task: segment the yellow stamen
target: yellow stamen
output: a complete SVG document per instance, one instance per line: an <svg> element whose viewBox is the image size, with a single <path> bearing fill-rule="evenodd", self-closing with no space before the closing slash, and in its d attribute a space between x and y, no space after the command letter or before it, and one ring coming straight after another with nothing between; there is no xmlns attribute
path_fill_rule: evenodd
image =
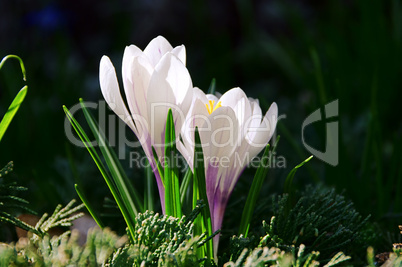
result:
<svg viewBox="0 0 402 267"><path fill-rule="evenodd" d="M219 101L215 107L214 105L215 101L213 100L209 100L209 104L205 104L207 108L209 114L210 114L218 108L221 107L221 102Z"/></svg>

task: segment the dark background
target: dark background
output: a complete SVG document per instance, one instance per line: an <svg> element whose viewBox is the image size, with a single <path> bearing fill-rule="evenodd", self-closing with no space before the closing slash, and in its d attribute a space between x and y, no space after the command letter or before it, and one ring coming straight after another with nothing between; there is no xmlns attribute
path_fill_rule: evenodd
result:
<svg viewBox="0 0 402 267"><path fill-rule="evenodd" d="M23 59L27 72L28 95L0 144L0 166L13 159L19 183L30 189L26 196L34 209L40 212L53 209L57 203L65 203L76 196L73 185L80 182L93 200L101 199L108 193L105 184L86 150L71 145L65 137L63 104L69 107L77 103L79 98L90 101L102 100L98 79L99 62L102 55L109 55L120 77L121 60L125 46L133 43L142 49L157 35L164 35L174 46L185 44L187 51L187 65L195 86L207 90L212 78L216 78L218 91L223 92L239 85L250 97L259 98L264 113L273 101L278 103L280 113L288 116L278 124L278 133L281 137L277 155L285 156L287 169L273 169L264 187L263 199L270 194L282 192L284 178L292 168L310 155L301 143L301 125L309 114L332 100L339 99L340 145L339 166L333 167L315 158L295 175L295 185L302 190L307 183L322 183L345 192L363 215L372 214L372 219L395 231L402 214L402 157L400 91L402 80L402 2L397 0L323 1L303 0L285 1L204 1L200 0L184 1L157 0L153 1L34 1L0 1L0 57L15 53ZM24 84L18 63L10 61L0 70L0 115L4 113L18 91ZM254 170L247 169L229 203L229 207L242 208ZM306 129L306 140L312 147L325 150L325 122L319 122ZM143 182L143 170L130 168L127 162L123 162L133 182L141 187Z"/></svg>

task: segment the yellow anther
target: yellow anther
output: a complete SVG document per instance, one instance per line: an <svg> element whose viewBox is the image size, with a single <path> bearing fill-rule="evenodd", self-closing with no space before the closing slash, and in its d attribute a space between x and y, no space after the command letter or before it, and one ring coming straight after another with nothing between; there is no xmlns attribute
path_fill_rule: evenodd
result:
<svg viewBox="0 0 402 267"><path fill-rule="evenodd" d="M219 101L215 107L214 105L215 101L213 100L209 100L209 104L205 104L207 108L209 114L210 114L218 108L221 107L221 102Z"/></svg>

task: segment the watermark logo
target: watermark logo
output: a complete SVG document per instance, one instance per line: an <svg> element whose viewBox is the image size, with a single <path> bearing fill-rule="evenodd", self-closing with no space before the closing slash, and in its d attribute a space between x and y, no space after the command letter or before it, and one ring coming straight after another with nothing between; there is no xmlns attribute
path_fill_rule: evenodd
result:
<svg viewBox="0 0 402 267"><path fill-rule="evenodd" d="M339 145L338 147L339 139L339 121L333 121L339 114L338 99L325 105L324 112L325 116L322 119L321 108L316 110L308 116L305 120L302 125L302 141L305 148L317 158L333 166L337 166L339 161ZM304 131L307 126L322 120L326 121L326 146L324 151L320 151L312 147L306 143L304 135Z"/></svg>
<svg viewBox="0 0 402 267"><path fill-rule="evenodd" d="M262 137L269 135L275 143L275 126L280 119L285 119L286 115L265 117L259 114L244 118L241 128L236 118L245 111L236 109L237 115L221 114L211 117L203 115L196 115L188 117L175 106L167 106L161 102L151 106L150 116L117 114L120 119L116 119L115 115L107 113L108 106L103 100L98 103L84 102L87 108L98 112L99 132L107 138L111 147L117 147L119 160L127 157L126 148L135 148L150 145L151 140L155 149L163 150L164 142L164 123L156 122L155 117L165 109L170 108L174 111L175 124L179 132L183 125L187 131L182 131L176 141L184 143L178 145L191 147L195 145L193 138L195 125L203 125L198 128L201 136L205 138L202 144L203 149L219 152L222 147L227 149L223 155L218 154L219 164L230 163L243 166L247 162L250 166L255 161L244 148L250 147L254 151L261 150L265 145ZM306 149L317 158L333 166L338 166L339 124L338 119L339 111L337 99L325 105L324 109L317 109L306 118L301 127L302 142ZM305 139L305 129L310 125L320 121L325 122L326 134L326 142L324 151L320 151L307 143ZM81 147L86 147L73 132L67 116L64 123L66 136L72 144ZM130 154L130 165L145 166L146 158L141 157L137 154ZM132 122L132 129L137 137L133 139L126 136L126 122ZM281 168L286 166L285 159L277 157L277 162L272 166ZM73 116L82 109L79 103L69 109ZM90 140L89 145L95 147L99 145L95 140ZM230 155L236 153L233 157L225 158L225 155ZM153 157L148 150L148 158ZM189 151L190 156L194 151ZM236 157L242 157L241 161Z"/></svg>

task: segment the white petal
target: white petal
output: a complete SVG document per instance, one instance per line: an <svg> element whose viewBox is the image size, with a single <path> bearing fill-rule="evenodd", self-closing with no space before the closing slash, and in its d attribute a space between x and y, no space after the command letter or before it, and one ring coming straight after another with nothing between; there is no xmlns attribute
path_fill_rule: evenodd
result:
<svg viewBox="0 0 402 267"><path fill-rule="evenodd" d="M237 87L229 90L222 95L219 100L222 104L222 106L228 106L232 107L233 110L235 106L236 106L238 102L244 98L246 98L248 103L248 99L246 95L243 90Z"/></svg>
<svg viewBox="0 0 402 267"><path fill-rule="evenodd" d="M167 61L169 61L169 68L159 68L160 72L164 71L163 72L166 78L165 78L170 85L173 90L176 100L179 105L183 103L189 106L191 102L193 90L192 81L189 72L185 66L177 57L169 53L165 55Z"/></svg>
<svg viewBox="0 0 402 267"><path fill-rule="evenodd" d="M103 56L100 63L100 69L99 73L100 81L100 85L103 96L110 107L134 132L137 136L137 131L135 126L129 113L125 105L121 96L119 87L114 67L110 60L107 56Z"/></svg>
<svg viewBox="0 0 402 267"><path fill-rule="evenodd" d="M252 115L248 118L245 124L247 125L247 137L246 135L247 140L253 140L256 133L256 129L260 127L261 123L261 122L263 118L260 106L259 105L257 102L251 102L252 111ZM252 141L248 142L251 143L251 142Z"/></svg>
<svg viewBox="0 0 402 267"><path fill-rule="evenodd" d="M228 159L237 147L238 145L238 124L234 111L229 107L221 107L217 109L208 117L209 121L205 122L202 127L206 129L210 126L211 131L200 131L200 136L204 151L204 155L209 158L206 162L213 162Z"/></svg>
<svg viewBox="0 0 402 267"><path fill-rule="evenodd" d="M178 46L174 48L171 52L172 53L178 57L182 62L185 66L186 64L186 50L184 45L180 45L182 46Z"/></svg>
<svg viewBox="0 0 402 267"><path fill-rule="evenodd" d="M227 106L231 107L234 111L239 122L239 127L244 127L243 125L247 119L251 116L251 106L249 101L244 91L239 88L233 88L222 95L222 97L218 100L220 101L222 106ZM244 136L246 132L242 132L242 136Z"/></svg>
<svg viewBox="0 0 402 267"><path fill-rule="evenodd" d="M152 40L151 41L144 50L144 53L148 58L154 68L161 59L167 52L172 52L173 48L169 42L163 37L162 36L158 36Z"/></svg>
<svg viewBox="0 0 402 267"><path fill-rule="evenodd" d="M208 103L207 95L200 89L198 87L194 87L193 90L193 98L200 99L202 102L207 103Z"/></svg>
<svg viewBox="0 0 402 267"><path fill-rule="evenodd" d="M136 46L135 45L131 45L126 47L123 55L122 66L122 70L123 84L125 87L127 82L132 82L131 72L132 62L134 58L143 54L141 50Z"/></svg>
<svg viewBox="0 0 402 267"><path fill-rule="evenodd" d="M137 126L138 133L145 136L147 134L149 127L148 121L147 106L146 99L147 101L147 93L152 73L153 73L153 68L145 57L140 56L133 59L131 71L132 82L130 87L125 86L125 91L129 107L133 116L135 113L136 125L142 124L141 128Z"/></svg>
<svg viewBox="0 0 402 267"><path fill-rule="evenodd" d="M150 81L154 70L148 61L143 57L137 57L132 61L131 75L133 82L130 88L125 88L127 95L130 95L130 103L133 103L133 108L132 113L139 114L147 118L146 100Z"/></svg>
<svg viewBox="0 0 402 267"><path fill-rule="evenodd" d="M256 155L263 149L271 138L275 131L278 115L278 108L275 102L273 103L272 103L269 109L263 119L261 123L259 128L256 129L255 135L253 139L252 140L251 139L249 153L250 151L250 156L254 157Z"/></svg>
<svg viewBox="0 0 402 267"><path fill-rule="evenodd" d="M168 111L171 107L176 127L176 134L178 137L181 125L184 120L191 102L192 96L192 86L191 79L187 70L181 61L177 57L170 53L167 53L157 65L151 77L149 88L147 94L147 99L148 119L150 123L151 133L151 137L155 146L155 149L162 151L161 148L157 149L157 147L163 147L166 121ZM180 103L183 101L187 101L189 103ZM187 108L183 108L183 106L187 106Z"/></svg>
<svg viewBox="0 0 402 267"><path fill-rule="evenodd" d="M176 147L177 145L177 149L184 158L191 169L192 171L193 169L193 163L194 151L185 146L182 142L177 142Z"/></svg>
<svg viewBox="0 0 402 267"><path fill-rule="evenodd" d="M206 131L210 131L211 129L210 124L205 122L209 122L209 114L207 109L204 103L200 99L196 99L192 106L191 110L186 118L186 119L182 126L181 134L183 142L188 151L191 156L193 156L194 152L195 140L194 142L195 128L197 125L199 132Z"/></svg>
<svg viewBox="0 0 402 267"><path fill-rule="evenodd" d="M189 73L187 69L181 61L174 55L168 52L161 60L156 67L156 69L158 72L160 79L165 81L169 84L171 89L172 89L174 100L168 103L175 105L172 109L175 120L176 126L180 129L190 108L192 102L193 94L193 88L191 78ZM158 98L162 100L165 98L161 98L158 95L157 99Z"/></svg>

